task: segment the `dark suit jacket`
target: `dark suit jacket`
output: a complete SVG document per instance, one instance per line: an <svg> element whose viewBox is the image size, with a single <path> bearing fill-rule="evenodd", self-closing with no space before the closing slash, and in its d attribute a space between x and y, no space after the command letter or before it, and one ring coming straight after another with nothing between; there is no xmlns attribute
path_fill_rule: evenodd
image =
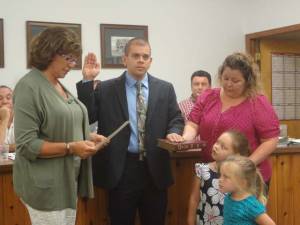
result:
<svg viewBox="0 0 300 225"><path fill-rule="evenodd" d="M162 189L170 186L173 182L170 165L169 154L166 150L161 149L157 147L157 138L165 138L168 133L182 133L184 123L180 110L178 106L174 89L172 84L149 75L149 89L148 106L145 131L145 144L147 157L146 158L151 176L157 187ZM120 77L101 82L93 92L93 82L82 83L82 81L77 83L78 98L85 104L89 113L90 124L98 120L98 133L107 136L111 133L129 118L128 112L125 83L126 78L124 72ZM116 187L121 178L125 163L130 135L130 127L128 126L114 137L106 148L93 156L93 163L94 185L107 188L112 188Z"/></svg>

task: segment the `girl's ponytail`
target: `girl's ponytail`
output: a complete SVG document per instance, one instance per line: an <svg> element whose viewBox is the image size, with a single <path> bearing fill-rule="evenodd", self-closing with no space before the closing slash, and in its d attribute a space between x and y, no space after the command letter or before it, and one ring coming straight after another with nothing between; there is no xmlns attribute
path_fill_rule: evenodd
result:
<svg viewBox="0 0 300 225"><path fill-rule="evenodd" d="M266 205L267 201L267 199L265 195L265 184L263 180L263 178L259 170L259 169L256 168L256 196L259 201L263 204Z"/></svg>

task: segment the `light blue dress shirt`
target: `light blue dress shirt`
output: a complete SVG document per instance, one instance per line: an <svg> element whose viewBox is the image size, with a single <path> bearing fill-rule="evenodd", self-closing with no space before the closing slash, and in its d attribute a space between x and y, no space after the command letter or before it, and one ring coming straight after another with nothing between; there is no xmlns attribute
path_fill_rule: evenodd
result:
<svg viewBox="0 0 300 225"><path fill-rule="evenodd" d="M126 90L126 94L128 106L129 119L130 123L131 132L129 144L128 149L128 151L134 153L138 153L138 148L137 125L137 121L136 100L136 88L135 83L136 85L137 80L134 79L133 76L126 72L126 80L125 84ZM147 106L148 103L149 89L148 77L147 72L144 77L141 81L142 85L142 93L145 98L145 102Z"/></svg>

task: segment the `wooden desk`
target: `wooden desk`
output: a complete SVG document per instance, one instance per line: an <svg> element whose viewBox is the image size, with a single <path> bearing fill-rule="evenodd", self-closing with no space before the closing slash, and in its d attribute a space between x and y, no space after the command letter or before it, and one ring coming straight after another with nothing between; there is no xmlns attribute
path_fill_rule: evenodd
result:
<svg viewBox="0 0 300 225"><path fill-rule="evenodd" d="M12 172L12 167L13 161L9 160L5 161L0 161L0 225L30 225L29 216L24 206L19 199L15 194L13 189Z"/></svg>
<svg viewBox="0 0 300 225"><path fill-rule="evenodd" d="M268 206L268 213L273 219L277 225L300 225L300 216L299 212L300 208L300 146L281 147L277 149L275 153L271 157L273 169L272 177L270 187Z"/></svg>
<svg viewBox="0 0 300 225"><path fill-rule="evenodd" d="M300 146L296 147L278 148L271 158L273 165L273 174L270 189L268 212L278 225L300 225L300 216L298 212L300 208ZM181 153L172 154L172 167L175 183L169 190L169 201L166 220L166 225L185 225L188 201L191 187L191 182L193 175L194 163L200 161L200 157L199 152L183 152ZM27 213L24 207L13 191L12 178L12 161L0 162L0 225L30 225L29 218ZM95 198L87 200L81 199L78 202L78 209L76 225L109 225L107 213L107 194L103 189L95 188Z"/></svg>

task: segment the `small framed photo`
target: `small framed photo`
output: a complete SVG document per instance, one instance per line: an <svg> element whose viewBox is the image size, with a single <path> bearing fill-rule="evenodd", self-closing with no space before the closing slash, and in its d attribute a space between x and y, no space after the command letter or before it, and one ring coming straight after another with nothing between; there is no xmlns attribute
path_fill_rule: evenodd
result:
<svg viewBox="0 0 300 225"><path fill-rule="evenodd" d="M125 68L122 62L122 58L125 46L130 39L137 37L143 38L148 40L148 26L129 25L111 24L100 24L101 48L101 60L102 68Z"/></svg>
<svg viewBox="0 0 300 225"><path fill-rule="evenodd" d="M81 24L62 23L50 22L29 21L28 21L26 23L27 47L27 68L30 68L29 63L29 58L30 44L34 36L38 34L42 31L49 27L55 26L59 26L64 27L71 29L75 32L77 33L81 44ZM82 57L79 57L78 61L74 69L76 69L80 70L82 67Z"/></svg>
<svg viewBox="0 0 300 225"><path fill-rule="evenodd" d="M0 68L4 68L4 36L3 23L3 19L0 19Z"/></svg>

